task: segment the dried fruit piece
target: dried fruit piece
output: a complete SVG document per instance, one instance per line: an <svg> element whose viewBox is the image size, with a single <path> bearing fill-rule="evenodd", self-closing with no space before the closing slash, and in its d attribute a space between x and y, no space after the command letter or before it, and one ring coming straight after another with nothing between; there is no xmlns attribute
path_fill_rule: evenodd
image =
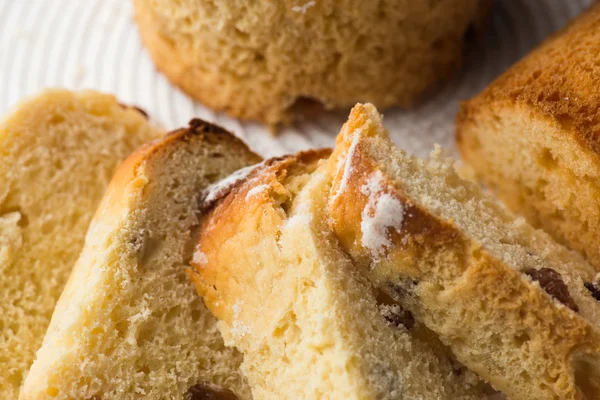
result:
<svg viewBox="0 0 600 400"><path fill-rule="evenodd" d="M595 281L597 282L586 282L584 285L590 292L593 297L597 300L600 301L600 281Z"/></svg>
<svg viewBox="0 0 600 400"><path fill-rule="evenodd" d="M391 324L397 327L403 326L410 330L414 326L415 322L414 317L411 312L396 304L391 305L381 304L380 307L380 311L383 317Z"/></svg>
<svg viewBox="0 0 600 400"><path fill-rule="evenodd" d="M551 268L532 269L532 268L525 271L526 274L539 283L540 286L550 295L566 306L577 312L579 308L570 295L568 288L565 283L564 283L560 274Z"/></svg>
<svg viewBox="0 0 600 400"><path fill-rule="evenodd" d="M238 400L237 396L230 390L204 382L190 387L184 397L184 400Z"/></svg>

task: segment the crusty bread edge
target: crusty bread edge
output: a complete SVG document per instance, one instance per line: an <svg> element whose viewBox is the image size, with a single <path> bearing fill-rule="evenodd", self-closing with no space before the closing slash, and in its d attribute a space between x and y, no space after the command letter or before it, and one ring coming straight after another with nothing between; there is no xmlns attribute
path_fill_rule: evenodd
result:
<svg viewBox="0 0 600 400"><path fill-rule="evenodd" d="M470 292L479 294L480 298L501 299L505 297L505 293L516 292L521 295L512 301L521 300L528 309L528 325L532 332L549 334L546 339L554 337L555 341L548 341L544 343L555 355L554 360L570 360L570 364L563 365L569 371L573 364L571 358L575 352L579 358L592 353L600 353L600 331L574 311L561 304L522 272L515 270L502 261L495 258L486 250L485 246L470 238L452 221L447 221L422 206L417 198L414 202L390 177L385 176L386 183L393 191L388 188L386 192L400 202L405 210L400 234L392 229L391 236L392 245L403 250L402 256L393 259L402 263L410 256L415 258L419 248L433 247L452 250L462 249L467 267L453 282L459 282L466 275L473 282L485 282L492 278L494 285L471 285ZM367 104L356 106L337 140L336 150L331 160L332 171L337 174L338 157L347 157L353 133L358 130L363 138L354 143L353 155L354 161L349 169L351 175L345 182L346 190L361 194L362 180L383 168L371 157L364 141L367 137L375 136L381 119L374 106ZM366 253L360 244L361 221L351 220L356 213L347 212L353 208L364 209L363 201L344 202L344 193L335 194L340 182L340 176L336 176L332 188L335 197L329 207L336 207L336 203L346 203L341 224L354 226L354 241L340 236L342 245L352 254ZM467 359L459 357L460 361L489 381L498 389L507 391L511 387L504 376L493 376ZM367 275L393 298L399 299L397 292L369 270ZM383 274L390 278L406 274L406 270L398 274L390 266L384 266ZM504 311L519 312L518 308L511 309L505 305ZM338 235L341 231L335 227L335 215L332 220L334 230ZM411 249L411 240L406 237L414 238L415 247ZM423 273L414 268L414 274ZM554 335L554 332L563 332L563 335ZM519 285L523 290L514 291ZM361 181L350 179L357 176ZM417 313L417 319L423 317ZM405 231L411 228L415 231Z"/></svg>
<svg viewBox="0 0 600 400"><path fill-rule="evenodd" d="M557 47L563 46L567 52L570 40L575 40L580 30L593 31L600 22L600 2L596 2L565 27L547 39L524 58L512 66L479 94L470 100L461 102L460 109L456 119L456 141L460 150L465 136L470 135L468 128L473 125L479 113L504 107L513 107L517 105L523 105L541 119L547 119L549 123L560 126L579 143L583 151L589 154L600 169L600 124L590 124L589 115L581 115L575 111L566 113L561 108L561 101L573 102L573 106L590 113L598 109L598 92L589 98L580 94L579 80L575 75L570 81L569 85L563 88L573 92L569 99L554 99L551 93L557 85L564 85L557 76L553 81L547 77L540 82L534 77L536 70L543 69L546 64L557 65L563 61L549 57L549 53ZM565 76L577 73L585 75L581 70L568 70L561 64L559 72ZM547 93L549 96L539 97L539 93Z"/></svg>

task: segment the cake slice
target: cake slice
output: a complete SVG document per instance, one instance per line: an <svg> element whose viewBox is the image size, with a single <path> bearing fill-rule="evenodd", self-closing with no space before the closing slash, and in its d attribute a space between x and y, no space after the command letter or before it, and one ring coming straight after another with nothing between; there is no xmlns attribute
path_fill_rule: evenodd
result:
<svg viewBox="0 0 600 400"><path fill-rule="evenodd" d="M244 353L243 367L256 399L483 399L487 391L475 374L463 368L427 328L413 319L412 315L401 307L389 304L387 296L370 285L344 253L327 225L326 207L330 178L318 168L319 161L325 159L329 151L320 150L271 160L253 172L221 199L210 190L206 207L211 209L202 222L191 275L208 308L219 318L219 327L227 344L237 348Z"/></svg>
<svg viewBox="0 0 600 400"><path fill-rule="evenodd" d="M257 162L261 159L227 131L199 120L193 120L188 128L172 132L163 139L144 146L129 157L116 173L88 230L85 245L56 308L42 346L24 384L21 399L143 399L224 398L250 399L251 394L238 368L243 356L234 349L225 347L214 318L204 306L184 270L192 258L199 216L198 197L206 186L243 167Z"/></svg>
<svg viewBox="0 0 600 400"><path fill-rule="evenodd" d="M482 192L477 185L460 179L449 161L442 160L436 152L428 162L410 157L393 145L381 123L381 119L373 105L356 105L337 140L336 149L329 161L330 173L334 178L329 203L331 224L345 250L376 286L409 310L451 348L458 360L512 399L600 399L600 284L595 279L595 270L579 255L553 242L548 235L515 218Z"/></svg>
<svg viewBox="0 0 600 400"><path fill-rule="evenodd" d="M120 105L113 96L90 91L72 92L65 90L51 90L22 102L0 123L0 399L16 399L25 374L33 361L35 352L40 346L54 307L83 244L87 227L116 167L133 151L142 144L158 137L161 133L150 125L143 114L137 110Z"/></svg>
<svg viewBox="0 0 600 400"><path fill-rule="evenodd" d="M462 105L457 121L457 143L464 161L475 169L479 179L483 182L514 211L521 214L534 226L544 229L558 241L582 253L600 272L600 208L597 203L600 196L600 17L600 2L590 8L563 31L548 40L501 76L478 96Z"/></svg>

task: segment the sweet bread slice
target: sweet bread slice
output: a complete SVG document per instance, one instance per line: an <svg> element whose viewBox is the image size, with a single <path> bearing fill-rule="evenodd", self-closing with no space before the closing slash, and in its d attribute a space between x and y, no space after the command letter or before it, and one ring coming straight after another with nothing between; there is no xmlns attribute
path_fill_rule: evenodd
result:
<svg viewBox="0 0 600 400"><path fill-rule="evenodd" d="M338 138L336 148L329 162L334 179L329 204L332 227L343 246L374 284L409 310L451 348L458 360L512 399L600 399L600 297L600 286L595 280L595 270L578 255L553 242L545 233L535 230L520 219L516 219L483 193L477 185L459 179L450 161L444 161L435 153L429 162L410 157L393 145L381 123L381 119L373 105L356 105Z"/></svg>
<svg viewBox="0 0 600 400"><path fill-rule="evenodd" d="M546 231L558 241L582 253L600 272L600 208L597 203L600 196L600 53L600 2L575 20L567 29L551 38L511 68L478 96L462 105L457 121L456 140L464 161L473 167L478 177L513 210L525 216L529 223Z"/></svg>
<svg viewBox="0 0 600 400"><path fill-rule="evenodd" d="M121 162L140 145L158 137L161 133L150 125L142 113L119 104L113 96L90 91L72 92L65 90L50 90L23 102L0 123L0 399L16 399L25 373L33 361L35 352L41 344L55 304L82 247L87 227L113 173Z"/></svg>
<svg viewBox="0 0 600 400"><path fill-rule="evenodd" d="M410 313L395 305L388 305L386 295L375 290L343 253L327 224L326 207L330 178L316 167L330 151L313 151L269 161L251 174L215 205L202 221L194 266L190 273L207 306L219 320L219 327L227 344L236 347L244 353L243 367L256 399L482 399L487 392L476 376L456 363L449 352L422 324L415 322Z"/></svg>
<svg viewBox="0 0 600 400"><path fill-rule="evenodd" d="M21 399L182 399L187 394L195 398L211 398L219 393L225 398L250 399L250 393L238 367L243 357L234 349L226 348L216 326L216 320L204 306L185 274L185 269L192 257L199 215L198 199L205 187L236 170L259 161L259 157L227 131L199 120L193 120L188 128L172 132L163 139L142 147L129 157L117 171L89 228L83 250L56 308L47 334L24 384Z"/></svg>

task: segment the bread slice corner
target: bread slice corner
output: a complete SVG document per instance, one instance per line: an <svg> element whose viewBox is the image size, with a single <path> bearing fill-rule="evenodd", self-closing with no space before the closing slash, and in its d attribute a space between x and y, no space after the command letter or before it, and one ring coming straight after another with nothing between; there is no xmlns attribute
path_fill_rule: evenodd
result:
<svg viewBox="0 0 600 400"><path fill-rule="evenodd" d="M193 256L193 245L200 215L199 196L206 186L241 168L260 161L243 143L221 128L199 120L193 120L188 128L178 130L141 148L129 157L117 171L89 228L86 243L57 306L43 344L24 384L21 399L60 398L182 398L186 395L215 395L219 393L250 400L251 395L239 367L242 357L235 349L225 347L213 316L204 306L185 274L185 269Z"/></svg>
<svg viewBox="0 0 600 400"><path fill-rule="evenodd" d="M87 227L116 168L137 147L161 136L163 132L151 125L139 110L120 104L114 96L91 91L74 92L62 89L45 91L18 104L0 123L0 399L17 399L25 374L33 360L50 320L54 306L64 286L83 243Z"/></svg>
<svg viewBox="0 0 600 400"><path fill-rule="evenodd" d="M443 345L428 330L401 307L388 304L386 295L375 289L354 267L328 226L327 203L331 180L325 172L327 153L312 151L268 161L249 175L216 203L202 221L193 270L190 274L208 307L220 321L218 325L227 343L244 352L243 366L255 396L261 398L346 398L351 399L404 398L481 399L488 391L473 373L461 367Z"/></svg>
<svg viewBox="0 0 600 400"><path fill-rule="evenodd" d="M347 252L370 280L413 314L447 344L461 362L510 398L522 399L598 399L600 395L600 313L595 269L579 255L557 244L546 234L512 215L473 183L461 179L454 169L453 163L442 158L438 149L428 161L409 156L392 143L375 108L369 105L358 105L353 110L330 160L330 173L334 176L329 202L332 228Z"/></svg>

